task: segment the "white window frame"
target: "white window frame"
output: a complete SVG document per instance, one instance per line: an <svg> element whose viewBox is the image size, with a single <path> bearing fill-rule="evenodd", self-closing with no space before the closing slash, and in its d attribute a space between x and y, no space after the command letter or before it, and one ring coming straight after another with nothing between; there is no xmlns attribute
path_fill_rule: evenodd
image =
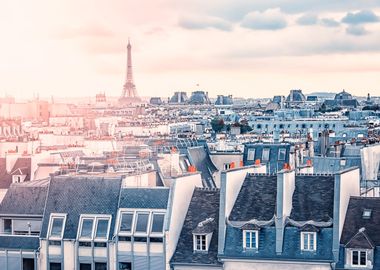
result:
<svg viewBox="0 0 380 270"><path fill-rule="evenodd" d="M84 214L86 215L81 215L80 217L77 235L77 239L80 241L91 241L104 242L108 241L112 217L111 215L90 215ZM104 219L108 220L108 224L107 233L105 238L101 237L96 237L96 232L98 224L98 220L106 220ZM89 219L93 220L91 236L89 237L81 237L83 222L83 221L87 219Z"/></svg>
<svg viewBox="0 0 380 270"><path fill-rule="evenodd" d="M317 249L317 236L316 232L301 232L300 238L301 242L301 249L302 251L306 251L315 252ZM308 238L308 241L307 246L306 248L304 244L305 236L309 237ZM310 236L313 237L313 246L311 249L310 242Z"/></svg>
<svg viewBox="0 0 380 270"><path fill-rule="evenodd" d="M117 234L121 236L129 236L133 235L134 231L134 227L136 216L135 211L124 210L123 212L122 209L119 213L119 217L117 229ZM122 215L124 214L132 214L132 219L131 228L130 232L119 230L121 229Z"/></svg>
<svg viewBox="0 0 380 270"><path fill-rule="evenodd" d="M141 237L146 237L149 235L151 224L152 218L151 211L143 210L139 210L135 212L134 221L134 225L133 229L134 233L134 236ZM136 230L138 218L138 214L148 214L147 227L145 232L137 232Z"/></svg>
<svg viewBox="0 0 380 270"><path fill-rule="evenodd" d="M203 252L207 252L208 250L208 243L207 234L193 234L193 250L196 251ZM200 244L199 249L197 243L198 237L200 240ZM205 246L203 247L203 240L204 238L204 242Z"/></svg>
<svg viewBox="0 0 380 270"><path fill-rule="evenodd" d="M246 249L258 249L259 244L258 231L259 230L243 230L243 248ZM250 245L248 248L247 245L246 246L247 242L246 234L249 233L250 235L251 240L250 241ZM252 235L255 234L255 245L252 245Z"/></svg>
<svg viewBox="0 0 380 270"><path fill-rule="evenodd" d="M270 155L271 149L266 147L264 149L263 147L261 158L262 161L269 161L270 159ZM268 152L266 153L268 153L267 158L268 159L264 159L264 153Z"/></svg>
<svg viewBox="0 0 380 270"><path fill-rule="evenodd" d="M286 148L279 148L278 156L278 160L281 161L285 161L286 159ZM281 153L282 151L284 155L283 159L280 159Z"/></svg>
<svg viewBox="0 0 380 270"><path fill-rule="evenodd" d="M368 267L368 254L367 250L359 249L354 249L350 251L351 253L351 258L350 265L353 267L357 267L364 268ZM360 262L361 252L364 252L366 256L365 265L361 265ZM353 254L354 252L358 252L358 264L354 264L353 261Z"/></svg>
<svg viewBox="0 0 380 270"><path fill-rule="evenodd" d="M223 166L223 170L229 170L231 165L231 163L224 163Z"/></svg>
<svg viewBox="0 0 380 270"><path fill-rule="evenodd" d="M157 211L153 211L151 214L151 218L150 225L148 229L149 229L149 235L152 237L162 237L164 234L165 223L166 213L164 212ZM153 223L154 217L154 215L163 215L164 217L163 223L162 232L152 232Z"/></svg>
<svg viewBox="0 0 380 270"><path fill-rule="evenodd" d="M48 239L53 240L62 240L64 234L66 222L67 216L67 214L59 213L51 213L50 216L49 220L48 235ZM63 220L61 234L60 236L51 236L51 234L53 223L53 219L56 218L63 218Z"/></svg>
<svg viewBox="0 0 380 270"><path fill-rule="evenodd" d="M248 148L247 153L247 160L250 161L254 161L255 159L255 155L256 149L254 148Z"/></svg>

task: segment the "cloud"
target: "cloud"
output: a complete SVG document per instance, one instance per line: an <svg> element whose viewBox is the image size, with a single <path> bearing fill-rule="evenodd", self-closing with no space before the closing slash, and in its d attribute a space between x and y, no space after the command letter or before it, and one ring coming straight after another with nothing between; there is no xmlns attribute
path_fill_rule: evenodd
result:
<svg viewBox="0 0 380 270"><path fill-rule="evenodd" d="M297 19L296 23L299 25L315 25L318 21L318 17L314 14L305 14L303 15Z"/></svg>
<svg viewBox="0 0 380 270"><path fill-rule="evenodd" d="M232 25L231 23L227 21L217 17L207 16L189 16L185 17L181 17L179 20L179 24L182 28L189 29L205 29L212 28L225 31L231 31L232 29Z"/></svg>
<svg viewBox="0 0 380 270"><path fill-rule="evenodd" d="M263 12L256 12L258 11L251 12L246 15L245 16L241 22L241 26L246 28L260 30L277 30L285 28L287 26L287 22L285 16L281 13L280 9L276 8L278 9L270 9L266 10Z"/></svg>
<svg viewBox="0 0 380 270"><path fill-rule="evenodd" d="M356 24L371 23L378 22L380 19L373 11L369 10L362 10L355 13L349 12L342 20L342 22L349 24Z"/></svg>
<svg viewBox="0 0 380 270"><path fill-rule="evenodd" d="M356 36L362 36L367 34L368 33L364 27L360 25L351 25L347 27L346 32L348 34Z"/></svg>
<svg viewBox="0 0 380 270"><path fill-rule="evenodd" d="M88 24L83 26L77 27L66 27L59 31L55 36L61 39L70 39L88 37L110 37L114 36L114 33L110 30L106 28L103 26L95 24Z"/></svg>
<svg viewBox="0 0 380 270"><path fill-rule="evenodd" d="M339 22L333 19L329 18L324 18L320 20L320 24L327 27L337 27L341 24Z"/></svg>

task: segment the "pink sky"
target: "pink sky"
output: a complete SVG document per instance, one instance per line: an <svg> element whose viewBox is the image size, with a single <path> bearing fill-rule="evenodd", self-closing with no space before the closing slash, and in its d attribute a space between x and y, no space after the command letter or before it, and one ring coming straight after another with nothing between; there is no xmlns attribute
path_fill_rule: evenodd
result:
<svg viewBox="0 0 380 270"><path fill-rule="evenodd" d="M294 4L291 0L275 1L210 0L206 2L198 0L189 1L159 0L126 1L74 0L55 1L43 0L2 0L0 4L0 28L2 36L0 46L0 95L6 94L26 98L38 93L42 96L94 96L97 92L104 91L110 96L120 95L125 75L126 49L127 38L131 36L135 81L139 95L144 96L169 96L175 91L195 91L197 84L212 96L230 93L235 96L254 97L269 97L275 94L286 94L292 88L302 89L307 93L320 90L339 91L343 88L357 95L380 95L380 30L378 1L365 1L365 5L360 6L359 1L347 1L305 0L309 5ZM306 18L302 23L300 18Z"/></svg>

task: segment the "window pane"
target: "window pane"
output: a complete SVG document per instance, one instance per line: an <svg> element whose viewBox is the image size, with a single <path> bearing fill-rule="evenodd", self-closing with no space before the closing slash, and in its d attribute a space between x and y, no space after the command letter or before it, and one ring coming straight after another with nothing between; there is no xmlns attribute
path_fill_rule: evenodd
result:
<svg viewBox="0 0 380 270"><path fill-rule="evenodd" d="M252 243L251 246L252 248L256 248L256 233L255 232L251 232L252 237L251 240L252 238L251 243Z"/></svg>
<svg viewBox="0 0 380 270"><path fill-rule="evenodd" d="M254 160L255 156L255 149L248 149L247 156L247 160L251 161Z"/></svg>
<svg viewBox="0 0 380 270"><path fill-rule="evenodd" d="M83 219L82 224L82 228L81 232L80 237L91 238L92 236L93 220L94 219Z"/></svg>
<svg viewBox="0 0 380 270"><path fill-rule="evenodd" d="M262 159L263 161L267 161L269 160L270 150L269 148L264 148L262 154Z"/></svg>
<svg viewBox="0 0 380 270"><path fill-rule="evenodd" d="M164 219L165 215L163 214L154 214L153 217L152 227L151 232L156 233L162 233L163 229Z"/></svg>
<svg viewBox="0 0 380 270"><path fill-rule="evenodd" d="M365 266L366 264L366 252L362 251L360 253L360 265Z"/></svg>
<svg viewBox="0 0 380 270"><path fill-rule="evenodd" d="M91 264L81 263L80 266L80 270L91 270Z"/></svg>
<svg viewBox="0 0 380 270"><path fill-rule="evenodd" d="M149 214L145 213L138 213L137 216L136 228L136 232L141 232L145 233L147 232L147 228L149 216Z"/></svg>
<svg viewBox="0 0 380 270"><path fill-rule="evenodd" d="M61 263L50 263L49 265L49 269L52 270L61 270Z"/></svg>
<svg viewBox="0 0 380 270"><path fill-rule="evenodd" d="M130 262L119 262L119 270L132 270L132 263Z"/></svg>
<svg viewBox="0 0 380 270"><path fill-rule="evenodd" d="M133 217L133 213L123 213L122 215L120 227L120 231L125 232L131 232L132 226Z"/></svg>
<svg viewBox="0 0 380 270"><path fill-rule="evenodd" d="M285 160L286 158L286 149L282 148L280 150L279 148L279 153L278 160Z"/></svg>
<svg viewBox="0 0 380 270"><path fill-rule="evenodd" d="M50 236L55 236L60 237L61 235L63 224L64 218L58 217L53 217L52 220L52 226Z"/></svg>
<svg viewBox="0 0 380 270"><path fill-rule="evenodd" d="M97 223L96 237L101 238L107 238L108 225L109 221L108 219L99 219Z"/></svg>
<svg viewBox="0 0 380 270"><path fill-rule="evenodd" d="M359 257L358 252L359 251L353 251L352 254L352 264L354 265L358 265L359 260L358 255Z"/></svg>
<svg viewBox="0 0 380 270"><path fill-rule="evenodd" d="M251 241L250 232L246 232L245 238L246 240L246 248L250 248L251 246Z"/></svg>
<svg viewBox="0 0 380 270"><path fill-rule="evenodd" d="M313 234L309 234L309 248L310 250L314 250L314 235Z"/></svg>
<svg viewBox="0 0 380 270"><path fill-rule="evenodd" d="M95 270L107 270L107 263L103 263L95 262Z"/></svg>

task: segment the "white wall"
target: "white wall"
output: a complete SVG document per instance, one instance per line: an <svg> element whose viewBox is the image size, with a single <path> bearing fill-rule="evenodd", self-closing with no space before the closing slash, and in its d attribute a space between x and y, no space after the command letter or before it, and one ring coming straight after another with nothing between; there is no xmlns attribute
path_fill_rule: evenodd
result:
<svg viewBox="0 0 380 270"><path fill-rule="evenodd" d="M361 154L362 176L364 181L365 180L377 180L377 175L379 171L380 157L380 144L376 144L378 145L373 145L365 147L360 150Z"/></svg>
<svg viewBox="0 0 380 270"><path fill-rule="evenodd" d="M177 244L183 225L187 212L193 193L195 186L201 187L202 185L200 174L196 173L181 177L175 179L171 187L171 193L170 210L168 214L168 220L166 230L166 268L170 270L169 263L171 258L175 251Z"/></svg>
<svg viewBox="0 0 380 270"><path fill-rule="evenodd" d="M235 164L235 168L238 168L240 165L240 161L244 160L243 159L243 155L241 154L217 154L213 153L209 156L217 168L219 172L216 172L215 179L215 183L218 188L220 188L220 182L221 184L220 176L221 178L221 173L224 169L224 164L234 162Z"/></svg>

